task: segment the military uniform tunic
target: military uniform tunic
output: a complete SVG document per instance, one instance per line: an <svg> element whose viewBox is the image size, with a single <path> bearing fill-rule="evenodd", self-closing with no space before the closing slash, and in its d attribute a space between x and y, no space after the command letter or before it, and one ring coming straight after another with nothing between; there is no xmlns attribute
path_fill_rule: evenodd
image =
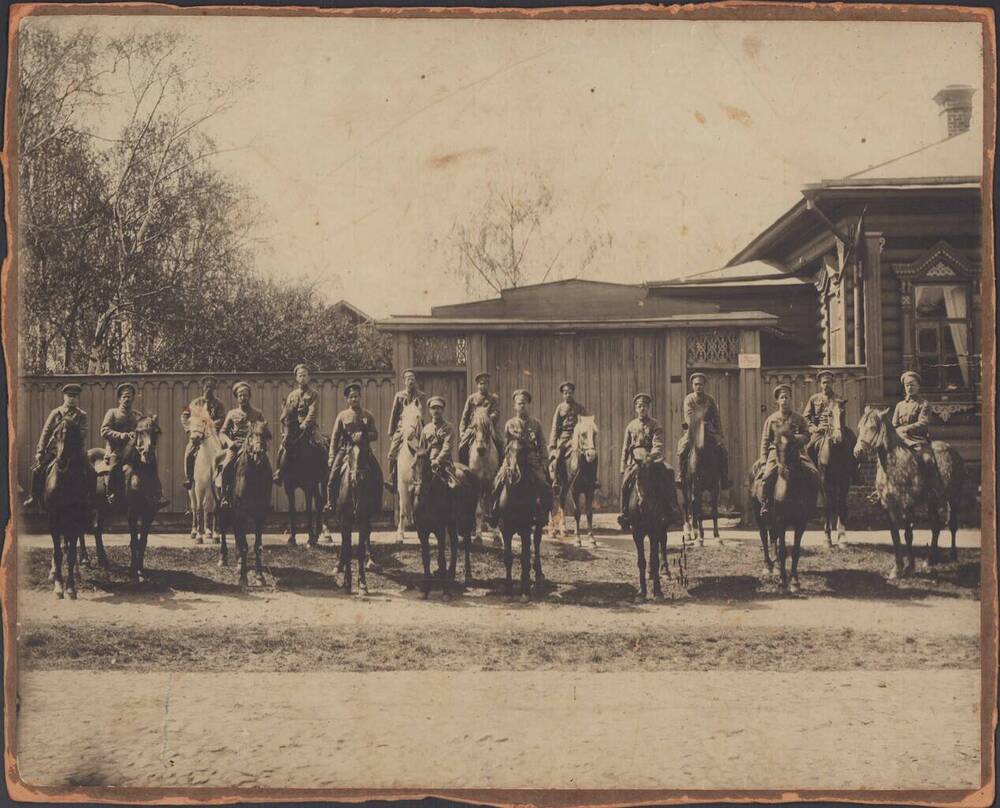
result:
<svg viewBox="0 0 1000 808"><path fill-rule="evenodd" d="M683 478L687 471L686 461L690 443L691 427L701 421L705 424L706 437L711 437L717 450L723 475L728 473L728 452L725 442L720 412L716 402L712 396L706 393L691 392L685 398L683 404L684 421L690 428L682 433L677 446L680 472Z"/></svg>
<svg viewBox="0 0 1000 808"><path fill-rule="evenodd" d="M49 450L49 444L58 425L65 420L74 419L79 425L85 438L86 436L88 421L88 417L85 411L77 407L64 404L52 409L45 423L36 448L35 459L36 465L41 463Z"/></svg>
<svg viewBox="0 0 1000 808"><path fill-rule="evenodd" d="M931 440L928 428L931 422L929 403L921 397L905 398L896 405L892 419L892 424L903 441L908 445L914 448L924 448L928 446Z"/></svg>
<svg viewBox="0 0 1000 808"><path fill-rule="evenodd" d="M265 421L263 413L250 405L245 411L240 407L233 408L226 415L221 431L231 442L233 449L237 450L241 448L251 429L253 424Z"/></svg>
<svg viewBox="0 0 1000 808"><path fill-rule="evenodd" d="M468 452L474 436L471 427L473 415L477 409L485 409L494 425L494 442L499 456L503 457L503 447L498 427L499 411L499 400L496 394L490 393L484 395L477 392L467 397L459 424L460 431L459 458L460 462L469 463Z"/></svg>
<svg viewBox="0 0 1000 808"><path fill-rule="evenodd" d="M311 388L307 387L303 389L297 387L290 392L286 398L285 405L286 416L294 412L298 417L300 429L306 432L315 433L317 428L319 394Z"/></svg>
<svg viewBox="0 0 1000 808"><path fill-rule="evenodd" d="M127 446L130 439L130 433L134 432L142 414L134 409L124 410L119 406L108 410L101 425L100 434L106 441L105 452L112 466Z"/></svg>
<svg viewBox="0 0 1000 808"><path fill-rule="evenodd" d="M388 431L390 438L390 443L388 454L390 461L395 462L403 440L403 436L400 430L400 422L404 409L411 404L415 403L419 405L422 415L426 401L427 395L422 391L416 388L412 394L404 389L395 394L389 420Z"/></svg>
<svg viewBox="0 0 1000 808"><path fill-rule="evenodd" d="M633 449L638 448L645 449L653 460L662 460L664 447L664 435L663 428L657 420L648 416L645 420L638 418L633 419L626 428L621 457L620 469L621 473L633 472L637 464L633 456Z"/></svg>
<svg viewBox="0 0 1000 808"><path fill-rule="evenodd" d="M544 430L540 422L529 416L525 418L515 416L507 421L505 425L505 436L508 443L512 440L517 439L526 442L529 448L526 458L529 472L540 493L544 494L549 492L549 482L547 478L545 461L546 451L544 436ZM509 456L505 456L495 479L494 491L498 492L506 478L509 470L508 463Z"/></svg>
<svg viewBox="0 0 1000 808"><path fill-rule="evenodd" d="M351 435L363 432L367 435L370 453L370 444L378 440L378 433L374 417L370 412L362 408L356 411L348 407L338 414L334 424L329 458L333 467L338 455L342 458L342 453L352 444Z"/></svg>
<svg viewBox="0 0 1000 808"><path fill-rule="evenodd" d="M429 423L424 426L422 432L423 439L428 449L428 455L432 465L436 465L443 469L453 466L452 450L454 435L454 426L443 419L441 424Z"/></svg>
<svg viewBox="0 0 1000 808"><path fill-rule="evenodd" d="M585 406L574 400L569 402L563 401L556 407L549 436L549 450L562 454L569 445L580 416L588 415Z"/></svg>

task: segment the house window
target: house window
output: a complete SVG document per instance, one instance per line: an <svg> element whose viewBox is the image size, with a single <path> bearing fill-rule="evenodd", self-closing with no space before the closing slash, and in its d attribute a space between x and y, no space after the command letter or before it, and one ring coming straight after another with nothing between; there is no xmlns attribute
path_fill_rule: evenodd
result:
<svg viewBox="0 0 1000 808"><path fill-rule="evenodd" d="M978 381L975 377L975 369L969 351L972 344L969 286L965 284L914 284L915 355L925 389L943 391L972 389Z"/></svg>

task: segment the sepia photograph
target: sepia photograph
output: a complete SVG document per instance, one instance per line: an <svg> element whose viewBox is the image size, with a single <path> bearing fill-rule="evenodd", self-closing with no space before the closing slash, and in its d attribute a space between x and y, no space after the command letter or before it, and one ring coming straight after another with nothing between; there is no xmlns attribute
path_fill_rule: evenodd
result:
<svg viewBox="0 0 1000 808"><path fill-rule="evenodd" d="M995 797L997 634L993 149L997 132L994 12L962 7L763 4L516 9L331 9L44 3L12 7L3 153L9 250L3 268L3 338L8 396L9 504L2 563L6 788L13 799L30 801L355 800L434 796L489 804L574 805L821 799L989 806Z"/></svg>

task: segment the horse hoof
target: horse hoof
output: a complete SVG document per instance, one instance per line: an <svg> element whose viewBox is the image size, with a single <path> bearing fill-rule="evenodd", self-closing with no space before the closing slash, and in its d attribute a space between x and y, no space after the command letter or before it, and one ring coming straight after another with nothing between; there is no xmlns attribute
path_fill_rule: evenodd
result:
<svg viewBox="0 0 1000 808"><path fill-rule="evenodd" d="M222 568L228 565L228 560L224 558L220 558L216 565L220 568Z"/></svg>
<svg viewBox="0 0 1000 808"><path fill-rule="evenodd" d="M287 545L295 546L297 543L296 538L293 536L289 536L289 537L286 542Z"/></svg>
<svg viewBox="0 0 1000 808"><path fill-rule="evenodd" d="M359 588L358 594L361 596L368 596L369 592L367 585L364 583L362 583Z"/></svg>
<svg viewBox="0 0 1000 808"><path fill-rule="evenodd" d="M88 557L82 557L80 560L80 565L84 567L88 567L88 569L91 565L90 558Z"/></svg>
<svg viewBox="0 0 1000 808"><path fill-rule="evenodd" d="M892 568L887 575L887 579L891 581L897 580L902 575L901 571L896 568Z"/></svg>
<svg viewBox="0 0 1000 808"><path fill-rule="evenodd" d="M483 540L481 536L476 536L473 540L473 544L478 545L483 545Z"/></svg>
<svg viewBox="0 0 1000 808"><path fill-rule="evenodd" d="M333 535L327 534L322 537L323 542L328 544L332 544L334 540L332 536Z"/></svg>
<svg viewBox="0 0 1000 808"><path fill-rule="evenodd" d="M704 547L704 539L699 538L697 542L699 547Z"/></svg>
<svg viewBox="0 0 1000 808"><path fill-rule="evenodd" d="M72 600L77 600L77 592L75 589L71 588L66 590L67 596Z"/></svg>
<svg viewBox="0 0 1000 808"><path fill-rule="evenodd" d="M800 592L801 590L800 584L797 580L793 580L789 586L791 592L796 593Z"/></svg>
<svg viewBox="0 0 1000 808"><path fill-rule="evenodd" d="M372 572L377 570L377 565L373 560L369 559L366 563L365 567L366 571Z"/></svg>
<svg viewBox="0 0 1000 808"><path fill-rule="evenodd" d="M447 601L451 601L452 599L452 595L450 591L446 589L443 593L443 600Z"/></svg>
<svg viewBox="0 0 1000 808"><path fill-rule="evenodd" d="M213 543L218 544L222 543L221 542L221 537L218 535L213 535L212 537Z"/></svg>
<svg viewBox="0 0 1000 808"><path fill-rule="evenodd" d="M428 588L424 588L421 592L421 597L424 601L425 600L429 599L430 590Z"/></svg>
<svg viewBox="0 0 1000 808"><path fill-rule="evenodd" d="M248 589L249 585L248 580L245 576L239 579L239 588L244 591Z"/></svg>
<svg viewBox="0 0 1000 808"><path fill-rule="evenodd" d="M64 592L61 590L55 590L55 595L56 593L57 598L62 599L64 598Z"/></svg>
<svg viewBox="0 0 1000 808"><path fill-rule="evenodd" d="M530 594L526 593L522 593L520 597L520 601L523 605L531 602Z"/></svg>
<svg viewBox="0 0 1000 808"><path fill-rule="evenodd" d="M54 571L50 569L50 570L47 577L48 577L48 582L52 583L53 582L55 581L55 573Z"/></svg>
<svg viewBox="0 0 1000 808"><path fill-rule="evenodd" d="M266 581L264 575L258 572L255 576L255 580L256 584L262 587L266 585Z"/></svg>

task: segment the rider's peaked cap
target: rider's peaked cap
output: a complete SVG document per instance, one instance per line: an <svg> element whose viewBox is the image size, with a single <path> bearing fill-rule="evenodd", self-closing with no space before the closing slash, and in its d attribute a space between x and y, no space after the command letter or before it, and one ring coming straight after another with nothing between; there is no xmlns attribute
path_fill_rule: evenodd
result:
<svg viewBox="0 0 1000 808"><path fill-rule="evenodd" d="M295 365L293 371L293 375L297 375L298 371L301 369L305 369L307 372L311 372L309 366L305 363L299 363Z"/></svg>
<svg viewBox="0 0 1000 808"><path fill-rule="evenodd" d="M649 393L641 392L636 394L633 398L633 406L640 401L638 400L644 400L648 403L652 403L652 397Z"/></svg>
<svg viewBox="0 0 1000 808"><path fill-rule="evenodd" d="M564 391L567 387L574 391L575 391L576 387L575 383L570 380L566 380L560 383L559 388L560 392Z"/></svg>
<svg viewBox="0 0 1000 808"><path fill-rule="evenodd" d="M793 392L792 388L789 384L785 383L781 383L774 388L773 393L773 398L777 401L780 395L783 391L787 391L790 397Z"/></svg>
<svg viewBox="0 0 1000 808"><path fill-rule="evenodd" d="M700 372L695 372L690 375L689 379L689 383L693 384L695 380L699 378L703 380L703 381L707 381L707 377L704 373Z"/></svg>
<svg viewBox="0 0 1000 808"><path fill-rule="evenodd" d="M917 381L918 384L922 384L922 380L919 374L914 371L910 370L903 373L900 377L901 383L905 384L908 378L912 378Z"/></svg>
<svg viewBox="0 0 1000 808"><path fill-rule="evenodd" d="M120 397L126 389L131 390L133 394L137 394L137 386L132 382L127 381L121 383L116 386L116 396Z"/></svg>
<svg viewBox="0 0 1000 808"><path fill-rule="evenodd" d="M835 378L833 372L827 370L823 370L818 372L816 378L817 384L824 378L829 378L832 382Z"/></svg>
<svg viewBox="0 0 1000 808"><path fill-rule="evenodd" d="M345 386L343 393L345 398L349 396L352 390L357 390L360 396L362 390L362 386L360 381L353 381Z"/></svg>
<svg viewBox="0 0 1000 808"><path fill-rule="evenodd" d="M240 390L245 388L249 392L251 392L251 386L245 381L237 381L233 386L232 390L234 395L238 395Z"/></svg>
<svg viewBox="0 0 1000 808"><path fill-rule="evenodd" d="M203 386L209 384L213 386L217 386L218 382L217 378L211 375L205 375L200 378L199 382Z"/></svg>
<svg viewBox="0 0 1000 808"><path fill-rule="evenodd" d="M487 372L480 372L475 375L474 380L477 383L483 379L487 380L491 380L491 375Z"/></svg>
<svg viewBox="0 0 1000 808"><path fill-rule="evenodd" d="M533 400L530 392L525 389L519 389L514 391L512 395L512 400L516 402L517 399L522 396L526 397L529 403Z"/></svg>
<svg viewBox="0 0 1000 808"><path fill-rule="evenodd" d="M82 391L81 385L76 383L68 383L61 388L61 392L64 394L80 395Z"/></svg>
<svg viewBox="0 0 1000 808"><path fill-rule="evenodd" d="M444 408L446 405L445 399L441 396L436 395L430 397L427 402L429 409L437 404Z"/></svg>

